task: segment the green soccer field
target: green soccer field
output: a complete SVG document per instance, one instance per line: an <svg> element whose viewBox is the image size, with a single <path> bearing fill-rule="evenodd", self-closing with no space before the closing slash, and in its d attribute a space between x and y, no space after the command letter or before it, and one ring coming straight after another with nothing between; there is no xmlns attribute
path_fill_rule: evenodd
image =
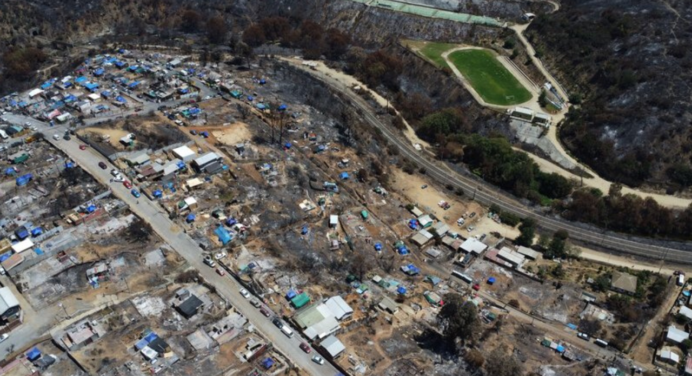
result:
<svg viewBox="0 0 692 376"><path fill-rule="evenodd" d="M506 106L523 103L531 99L532 95L495 57L490 51L479 49L469 49L452 52L448 58L468 81L475 90L483 99L487 103Z"/></svg>

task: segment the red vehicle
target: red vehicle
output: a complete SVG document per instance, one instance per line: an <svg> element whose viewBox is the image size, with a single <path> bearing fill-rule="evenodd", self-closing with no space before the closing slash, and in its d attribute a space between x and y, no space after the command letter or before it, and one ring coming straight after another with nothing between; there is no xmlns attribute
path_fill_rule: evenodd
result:
<svg viewBox="0 0 692 376"><path fill-rule="evenodd" d="M260 312L266 317L270 317L270 313L267 309L263 307L263 308L260 309Z"/></svg>
<svg viewBox="0 0 692 376"><path fill-rule="evenodd" d="M473 285L472 288L477 291L481 290L480 289L480 285L477 283Z"/></svg>
<svg viewBox="0 0 692 376"><path fill-rule="evenodd" d="M88 147L87 146L83 144L79 146L80 150L84 150Z"/></svg>
<svg viewBox="0 0 692 376"><path fill-rule="evenodd" d="M221 275L219 276L223 276L225 275L225 271L220 267L216 269L217 274Z"/></svg>
<svg viewBox="0 0 692 376"><path fill-rule="evenodd" d="M302 342L299 347L306 353L310 353L311 351L311 349L309 345L305 342Z"/></svg>
<svg viewBox="0 0 692 376"><path fill-rule="evenodd" d="M123 184L127 189L131 189L132 187L132 185L130 181L126 180L123 183Z"/></svg>

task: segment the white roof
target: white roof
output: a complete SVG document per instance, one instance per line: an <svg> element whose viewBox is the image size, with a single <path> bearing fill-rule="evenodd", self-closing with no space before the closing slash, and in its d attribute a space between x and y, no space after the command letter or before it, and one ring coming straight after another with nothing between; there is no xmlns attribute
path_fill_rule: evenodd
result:
<svg viewBox="0 0 692 376"><path fill-rule="evenodd" d="M179 170L178 163L182 161L180 159L176 159L172 161L171 161L164 165L163 174L167 175L175 172Z"/></svg>
<svg viewBox="0 0 692 376"><path fill-rule="evenodd" d="M468 239L462 243L460 248L464 251L468 253L472 253L481 254L487 247L487 245L486 245L477 239L472 237Z"/></svg>
<svg viewBox="0 0 692 376"><path fill-rule="evenodd" d="M533 259L537 259L540 254L540 253L530 248L522 246L517 247L517 252L529 258Z"/></svg>
<svg viewBox="0 0 692 376"><path fill-rule="evenodd" d="M337 356L339 354L345 350L345 347L335 336L331 335L321 342L321 346L333 357Z"/></svg>
<svg viewBox="0 0 692 376"><path fill-rule="evenodd" d="M184 199L184 202L189 206L191 206L197 203L196 199L193 197L188 197Z"/></svg>
<svg viewBox="0 0 692 376"><path fill-rule="evenodd" d="M338 216L336 215L330 215L330 223L331 225L335 225L338 224Z"/></svg>
<svg viewBox="0 0 692 376"><path fill-rule="evenodd" d="M150 161L150 158L148 154L145 153L141 153L135 156L128 157L127 160L132 164L138 165L143 164ZM129 141L130 138L126 136Z"/></svg>
<svg viewBox="0 0 692 376"><path fill-rule="evenodd" d="M330 310L331 310L334 315L336 319L340 320L344 317L353 313L353 309L346 303L344 299L339 296L335 296L328 299L325 303Z"/></svg>
<svg viewBox="0 0 692 376"><path fill-rule="evenodd" d="M512 110L512 111L522 113L528 115L534 115L534 111L528 108L524 107L517 107Z"/></svg>
<svg viewBox="0 0 692 376"><path fill-rule="evenodd" d="M417 217L419 217L423 215L423 211L419 209L420 208L414 206L412 210L411 209L411 213Z"/></svg>
<svg viewBox="0 0 692 376"><path fill-rule="evenodd" d="M203 184L203 180L202 180L198 178L194 178L186 181L186 185L190 188L193 188Z"/></svg>
<svg viewBox="0 0 692 376"><path fill-rule="evenodd" d="M28 95L30 96L28 97L33 97L42 94L44 91L41 89L38 88L31 90Z"/></svg>
<svg viewBox="0 0 692 376"><path fill-rule="evenodd" d="M188 146L182 146L171 151L178 157L182 159L184 159L188 157L196 154L195 152L191 150Z"/></svg>
<svg viewBox="0 0 692 376"><path fill-rule="evenodd" d="M670 350L670 348L664 347L661 351L660 358L670 360L675 363L677 363L681 360L678 354Z"/></svg>
<svg viewBox="0 0 692 376"><path fill-rule="evenodd" d="M432 220L430 216L426 214L427 215L420 216L418 219L419 223L424 226L425 226L425 224L432 222Z"/></svg>
<svg viewBox="0 0 692 376"><path fill-rule="evenodd" d="M438 235L441 236L445 235L448 231L449 233L450 228L448 225L443 222L439 222L434 225L433 226L433 227Z"/></svg>
<svg viewBox="0 0 692 376"><path fill-rule="evenodd" d="M683 315L689 319L692 319L692 309L691 309L686 306L682 306L680 309L679 313L682 315Z"/></svg>
<svg viewBox="0 0 692 376"><path fill-rule="evenodd" d="M20 306L18 301L12 292L8 287L2 287L0 290L0 313L5 313L9 309L13 307Z"/></svg>
<svg viewBox="0 0 692 376"><path fill-rule="evenodd" d="M666 339L671 341L675 343L680 343L685 340L689 338L689 333L688 333L683 330L678 329L674 326L672 325L668 327L668 328L666 336Z"/></svg>
<svg viewBox="0 0 692 376"><path fill-rule="evenodd" d="M147 346L145 346L141 351L141 352L145 358L150 360L155 358L158 357L158 353L154 350Z"/></svg>
<svg viewBox="0 0 692 376"><path fill-rule="evenodd" d="M514 251L506 247L503 247L498 253L498 257L502 258L516 265L521 265L525 262L525 257L517 252Z"/></svg>
<svg viewBox="0 0 692 376"><path fill-rule="evenodd" d="M99 100L100 100L100 95L95 93L91 94L90 95L89 93L88 98L94 101Z"/></svg>
<svg viewBox="0 0 692 376"><path fill-rule="evenodd" d="M217 155L217 154L213 152L210 152L194 160L195 164L198 166L203 166L211 162L222 158Z"/></svg>
<svg viewBox="0 0 692 376"><path fill-rule="evenodd" d="M535 116L537 118L545 119L546 120L550 120L551 118L551 116L547 114L538 112L540 113L536 113Z"/></svg>
<svg viewBox="0 0 692 376"><path fill-rule="evenodd" d="M335 318L333 313L326 304L321 304L316 307L317 310L323 318L323 319L306 328L303 333L311 340L317 338L321 339L335 332L340 328L340 324Z"/></svg>
<svg viewBox="0 0 692 376"><path fill-rule="evenodd" d="M35 244L31 241L33 240L27 238L27 239L24 240L20 242L16 243L12 245L12 250L16 253L20 253L27 250L31 249L34 245Z"/></svg>

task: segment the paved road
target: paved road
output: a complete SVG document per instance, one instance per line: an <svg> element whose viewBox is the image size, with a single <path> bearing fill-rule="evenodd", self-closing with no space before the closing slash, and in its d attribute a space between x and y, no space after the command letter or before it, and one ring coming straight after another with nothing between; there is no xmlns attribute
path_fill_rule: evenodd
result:
<svg viewBox="0 0 692 376"><path fill-rule="evenodd" d="M61 150L97 180L103 184L110 187L114 195L125 202L133 212L151 224L153 230L177 252L186 259L190 265L200 271L203 278L217 288L217 292L233 305L283 353L289 357L297 366L313 375L335 375L339 372L329 363L320 366L311 361L311 355L305 354L298 346L303 340L296 332L292 338L286 337L279 329L274 326L270 319L265 317L244 298L239 293L241 286L234 280L227 275L222 277L215 273L214 269L203 264L202 249L185 232L182 228L169 219L160 206L144 197L137 199L120 183L110 183L111 176L108 172L115 167L108 161L91 148L84 150L79 149L80 141L74 137L69 141L61 139L56 141L49 137L45 137L48 141ZM4 116L14 122L21 124L29 122L45 132L57 133L64 132L65 126L59 126L51 128L45 123L24 116L8 114ZM97 166L101 160L109 166L104 170Z"/></svg>
<svg viewBox="0 0 692 376"><path fill-rule="evenodd" d="M670 262L686 264L692 263L692 256L689 252L678 249L658 246L650 244L648 239L637 239L631 240L623 236L602 233L591 230L586 230L569 222L536 212L524 205L508 194L495 188L489 183L477 180L473 177L460 174L451 170L437 161L433 161L414 149L410 143L403 140L376 116L368 103L349 88L328 75L301 65L299 61L284 59L288 63L311 74L351 100L352 104L360 110L363 118L374 128L379 129L390 144L396 146L403 156L425 168L427 175L444 185L451 185L457 188L461 188L468 195L474 196L476 200L488 205L496 204L503 210L522 217L530 217L535 219L539 227L549 232L554 232L560 229L568 230L571 238L577 241L610 249L629 255L650 259L664 259Z"/></svg>

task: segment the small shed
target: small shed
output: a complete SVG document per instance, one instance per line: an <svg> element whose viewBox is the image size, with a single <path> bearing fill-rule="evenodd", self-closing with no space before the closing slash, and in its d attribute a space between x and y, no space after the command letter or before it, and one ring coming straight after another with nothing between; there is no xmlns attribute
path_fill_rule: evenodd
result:
<svg viewBox="0 0 692 376"><path fill-rule="evenodd" d="M329 226L332 227L337 227L338 225L338 216L336 215L330 215Z"/></svg>

